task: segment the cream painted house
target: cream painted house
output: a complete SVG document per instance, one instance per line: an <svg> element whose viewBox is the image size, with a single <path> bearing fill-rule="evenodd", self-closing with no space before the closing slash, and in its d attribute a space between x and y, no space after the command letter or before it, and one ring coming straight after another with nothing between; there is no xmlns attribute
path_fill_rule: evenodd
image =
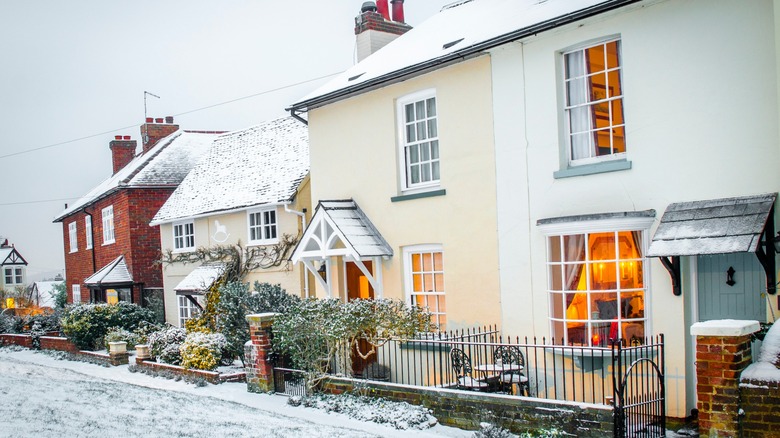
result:
<svg viewBox="0 0 780 438"><path fill-rule="evenodd" d="M166 321L179 326L196 313L204 302L203 292L222 275L224 266L209 260L192 263L181 262L200 248L215 248L221 246L237 246L255 253L256 266L243 280L251 285L256 281L279 285L290 294L307 297L309 280L300 267L288 263L289 256L310 215L308 136L306 126L293 118L289 117L270 121L244 130L232 132L218 136L209 152L189 174L152 220L152 225L160 225L162 250L178 263L163 263Z"/></svg>
<svg viewBox="0 0 780 438"><path fill-rule="evenodd" d="M778 136L778 54L780 1L565 0L525 1L476 0L456 2L290 107L293 115L307 114L310 129L312 166L312 200L320 206L292 260L328 274L317 285L317 296L362 297L350 289L350 263L363 262L355 276L374 286L374 294L430 305L451 328L498 323L506 334L555 338L571 345L604 345L610 338L642 343L645 336L665 333L667 414L684 418L696 404L691 325L698 320L728 318L772 321L778 312L775 207L780 181L780 142ZM424 262L440 256L441 268ZM438 291L437 274L446 286Z"/></svg>

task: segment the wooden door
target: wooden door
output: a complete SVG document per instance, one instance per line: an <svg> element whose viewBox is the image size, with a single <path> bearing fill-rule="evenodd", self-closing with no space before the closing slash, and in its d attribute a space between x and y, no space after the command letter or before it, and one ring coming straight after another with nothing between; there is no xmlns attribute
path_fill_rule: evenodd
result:
<svg viewBox="0 0 780 438"><path fill-rule="evenodd" d="M367 278L355 263L351 262L346 262L346 276L347 296L350 301L357 299L374 299L374 290ZM353 347L352 356L352 367L354 375L358 376L362 376L362 372L369 363L376 361L375 353L364 360ZM358 347L364 353L370 350L370 346L366 340L358 340ZM371 262L363 261L369 272L373 272Z"/></svg>
<svg viewBox="0 0 780 438"><path fill-rule="evenodd" d="M698 286L698 299L699 321L723 319L756 320L762 322L766 320L766 276L755 254L749 253L728 254L699 256L697 262ZM728 272L731 267L734 271L732 285L728 285Z"/></svg>

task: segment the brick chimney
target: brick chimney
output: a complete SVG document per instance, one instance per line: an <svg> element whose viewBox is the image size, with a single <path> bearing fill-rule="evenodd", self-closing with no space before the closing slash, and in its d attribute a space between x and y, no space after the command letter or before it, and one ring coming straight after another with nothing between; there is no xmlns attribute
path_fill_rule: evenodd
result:
<svg viewBox="0 0 780 438"><path fill-rule="evenodd" d="M109 146L112 153L113 173L114 175L127 165L135 156L137 145L137 141L133 140L128 136L117 135L114 140L110 142Z"/></svg>
<svg viewBox="0 0 780 438"><path fill-rule="evenodd" d="M357 39L357 61L361 61L411 29L411 26L404 23L403 0L392 0L394 20L390 20L390 14L387 0L380 0L376 3L372 1L365 1L361 8L361 13L355 19L355 32Z"/></svg>
<svg viewBox="0 0 780 438"><path fill-rule="evenodd" d="M143 153L145 153L155 146L159 140L175 132L179 129L179 125L173 123L173 116L168 116L164 118L146 118L146 122L140 128L143 145Z"/></svg>

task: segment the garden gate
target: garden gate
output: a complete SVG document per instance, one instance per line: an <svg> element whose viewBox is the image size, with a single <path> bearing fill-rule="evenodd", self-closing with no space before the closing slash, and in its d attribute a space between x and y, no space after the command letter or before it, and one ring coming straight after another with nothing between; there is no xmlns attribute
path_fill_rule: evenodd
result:
<svg viewBox="0 0 780 438"><path fill-rule="evenodd" d="M614 412L614 436L618 438L649 437L666 437L664 361L664 350L663 335L659 335L652 343L636 346L623 346L620 342L614 343L612 360L613 364Z"/></svg>

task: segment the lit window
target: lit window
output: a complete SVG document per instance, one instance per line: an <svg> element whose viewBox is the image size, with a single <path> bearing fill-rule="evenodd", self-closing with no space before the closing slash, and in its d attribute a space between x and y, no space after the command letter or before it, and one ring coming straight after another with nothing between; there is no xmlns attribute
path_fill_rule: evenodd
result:
<svg viewBox="0 0 780 438"><path fill-rule="evenodd" d="M81 296L80 285L78 284L73 284L72 287L72 303L80 303L81 301Z"/></svg>
<svg viewBox="0 0 780 438"><path fill-rule="evenodd" d="M443 260L443 253L440 246L436 245L420 245L404 249L406 280L406 288L411 304L428 310L432 315L432 323L436 325L440 331L445 330L446 322L445 290Z"/></svg>
<svg viewBox="0 0 780 438"><path fill-rule="evenodd" d="M251 211L248 214L249 238L249 244L269 244L276 243L278 240L276 209L263 209L265 210Z"/></svg>
<svg viewBox="0 0 780 438"><path fill-rule="evenodd" d="M610 341L621 339L627 344L641 342L646 335L646 289L645 274L646 260L643 254L644 231L610 231L577 234L548 236L548 279L550 302L550 317L552 324L552 336L570 345L608 346Z"/></svg>
<svg viewBox="0 0 780 438"><path fill-rule="evenodd" d="M103 245L114 243L115 241L114 216L113 207L114 206L110 206L103 209L102 210L103 240Z"/></svg>
<svg viewBox="0 0 780 438"><path fill-rule="evenodd" d="M78 251L77 244L77 224L75 221L68 224L69 234L69 251L72 253Z"/></svg>
<svg viewBox="0 0 780 438"><path fill-rule="evenodd" d="M187 222L185 223L174 224L173 230L174 251L180 251L191 250L195 248L194 233L194 222Z"/></svg>
<svg viewBox="0 0 780 438"><path fill-rule="evenodd" d="M184 327L186 321L198 315L201 310L194 304L185 296L178 296L179 321L180 327Z"/></svg>
<svg viewBox="0 0 780 438"><path fill-rule="evenodd" d="M625 158L626 147L625 138L625 125L623 109L621 54L620 40L613 40L564 53L565 116L569 163L573 165L588 164L606 160Z"/></svg>
<svg viewBox="0 0 780 438"><path fill-rule="evenodd" d="M85 219L85 229L86 245L86 249L90 249L93 247L92 226L92 220L91 216L86 216Z"/></svg>
<svg viewBox="0 0 780 438"><path fill-rule="evenodd" d="M401 124L399 132L400 144L400 163L402 163L402 190L408 190L436 186L440 183L440 161L436 97L433 90L408 96L398 101L399 120Z"/></svg>

